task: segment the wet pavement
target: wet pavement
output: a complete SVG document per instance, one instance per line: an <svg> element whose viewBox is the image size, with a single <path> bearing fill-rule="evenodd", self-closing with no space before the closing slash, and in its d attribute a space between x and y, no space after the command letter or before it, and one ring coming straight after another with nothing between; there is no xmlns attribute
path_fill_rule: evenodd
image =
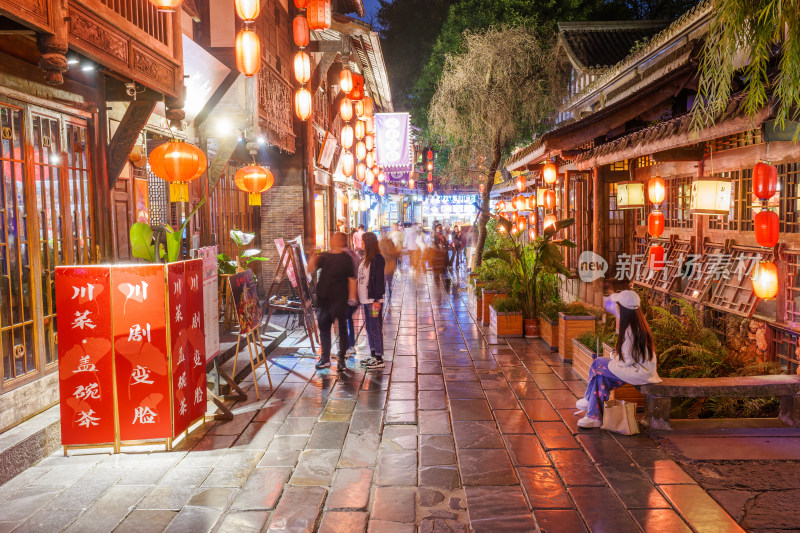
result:
<svg viewBox="0 0 800 533"><path fill-rule="evenodd" d="M292 336L270 356L274 388L271 392L262 366L257 377L262 400L255 400L252 375L241 384L250 398L233 405L235 416L231 421L208 422L170 452L156 451L111 455L99 453L51 456L0 487L0 532L147 532L151 531L188 532L449 532L604 531L617 532L742 531L733 519L647 435L628 437L577 428L573 404L585 386L575 373L539 342L522 339L495 339L471 317L466 293L450 295L428 278L399 277L385 323L386 368L365 373L351 358L346 372L316 372L310 350Z"/></svg>

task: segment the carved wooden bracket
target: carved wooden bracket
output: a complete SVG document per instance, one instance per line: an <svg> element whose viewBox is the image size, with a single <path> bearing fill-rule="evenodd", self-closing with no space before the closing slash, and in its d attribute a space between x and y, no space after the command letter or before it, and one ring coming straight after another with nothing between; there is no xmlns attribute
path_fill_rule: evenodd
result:
<svg viewBox="0 0 800 533"><path fill-rule="evenodd" d="M68 30L66 18L66 5L59 0L49 0L48 4L53 13L53 34L37 33L37 47L40 53L38 62L40 67L44 72L45 82L51 85L63 85L63 73L67 71L68 67L66 55L69 49L68 40Z"/></svg>
<svg viewBox="0 0 800 533"><path fill-rule="evenodd" d="M217 151L208 168L208 188L209 192L213 190L224 171L238 143L238 137L232 136L225 139L220 143Z"/></svg>
<svg viewBox="0 0 800 533"><path fill-rule="evenodd" d="M137 100L130 103L107 149L107 173L109 188L113 189L132 149L135 144L142 129L146 124L156 105L156 100Z"/></svg>

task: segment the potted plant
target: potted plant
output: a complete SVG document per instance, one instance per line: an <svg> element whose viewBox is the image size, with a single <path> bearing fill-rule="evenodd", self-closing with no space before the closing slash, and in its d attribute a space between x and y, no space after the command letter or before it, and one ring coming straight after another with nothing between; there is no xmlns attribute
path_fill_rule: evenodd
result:
<svg viewBox="0 0 800 533"><path fill-rule="evenodd" d="M565 304L561 300L557 301L546 302L541 305L539 314L540 318L540 329L542 340L547 343L552 351L558 351L559 333L559 312L565 308Z"/></svg>
<svg viewBox="0 0 800 533"><path fill-rule="evenodd" d="M479 322L482 320L485 326L489 324L489 305L494 298L500 294L505 294L511 281L512 275L510 267L505 263L495 259L485 261L475 270L474 287L474 292L476 300L476 318ZM485 295L486 290L491 291Z"/></svg>
<svg viewBox="0 0 800 533"><path fill-rule="evenodd" d="M482 310L483 324L487 327L490 323L490 307L495 300L496 299L505 297L508 293L508 286L504 281L498 280L487 281L481 288L482 300Z"/></svg>
<svg viewBox="0 0 800 533"><path fill-rule="evenodd" d="M558 314L559 355L563 362L567 362L572 360L572 339L577 337L587 332L595 332L595 322L601 312L578 302L566 305Z"/></svg>
<svg viewBox="0 0 800 533"><path fill-rule="evenodd" d="M490 307L490 320L491 326L495 333L499 337L523 337L523 316L522 311L523 305L519 298L515 296L504 296L494 300Z"/></svg>
<svg viewBox="0 0 800 533"><path fill-rule="evenodd" d="M572 359L573 368L586 383L589 379L589 372L592 361L602 353L605 343L616 343L615 323L613 319L606 321L602 327L596 331L588 331L572 339L573 354Z"/></svg>
<svg viewBox="0 0 800 533"><path fill-rule="evenodd" d="M237 256L235 260L223 253L218 254L218 268L220 274L234 274L242 271L249 267L250 263L256 261L266 261L269 259L260 256L262 250L256 248L242 249L246 246L252 243L255 239L255 233L248 233L237 230L230 230L230 236L237 248Z"/></svg>

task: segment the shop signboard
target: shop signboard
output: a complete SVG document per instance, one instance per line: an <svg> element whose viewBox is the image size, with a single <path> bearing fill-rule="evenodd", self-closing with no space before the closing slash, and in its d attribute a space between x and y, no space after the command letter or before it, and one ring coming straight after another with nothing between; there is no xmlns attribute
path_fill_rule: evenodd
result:
<svg viewBox="0 0 800 533"><path fill-rule="evenodd" d="M260 324L263 316L261 310L258 300L256 284L252 271L248 269L243 272L237 273L229 278L236 311L240 326L243 332L250 332Z"/></svg>

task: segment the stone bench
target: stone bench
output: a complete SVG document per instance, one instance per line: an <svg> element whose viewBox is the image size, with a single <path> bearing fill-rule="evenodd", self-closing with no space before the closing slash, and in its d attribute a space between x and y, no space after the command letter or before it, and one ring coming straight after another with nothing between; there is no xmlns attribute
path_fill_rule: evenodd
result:
<svg viewBox="0 0 800 533"><path fill-rule="evenodd" d="M706 397L744 397L751 398L776 396L780 397L780 420L794 427L800 427L800 376L778 375L714 378L664 378L661 383L635 386L645 397L645 414L652 430L671 430L670 421L671 399L675 397L695 398Z"/></svg>

